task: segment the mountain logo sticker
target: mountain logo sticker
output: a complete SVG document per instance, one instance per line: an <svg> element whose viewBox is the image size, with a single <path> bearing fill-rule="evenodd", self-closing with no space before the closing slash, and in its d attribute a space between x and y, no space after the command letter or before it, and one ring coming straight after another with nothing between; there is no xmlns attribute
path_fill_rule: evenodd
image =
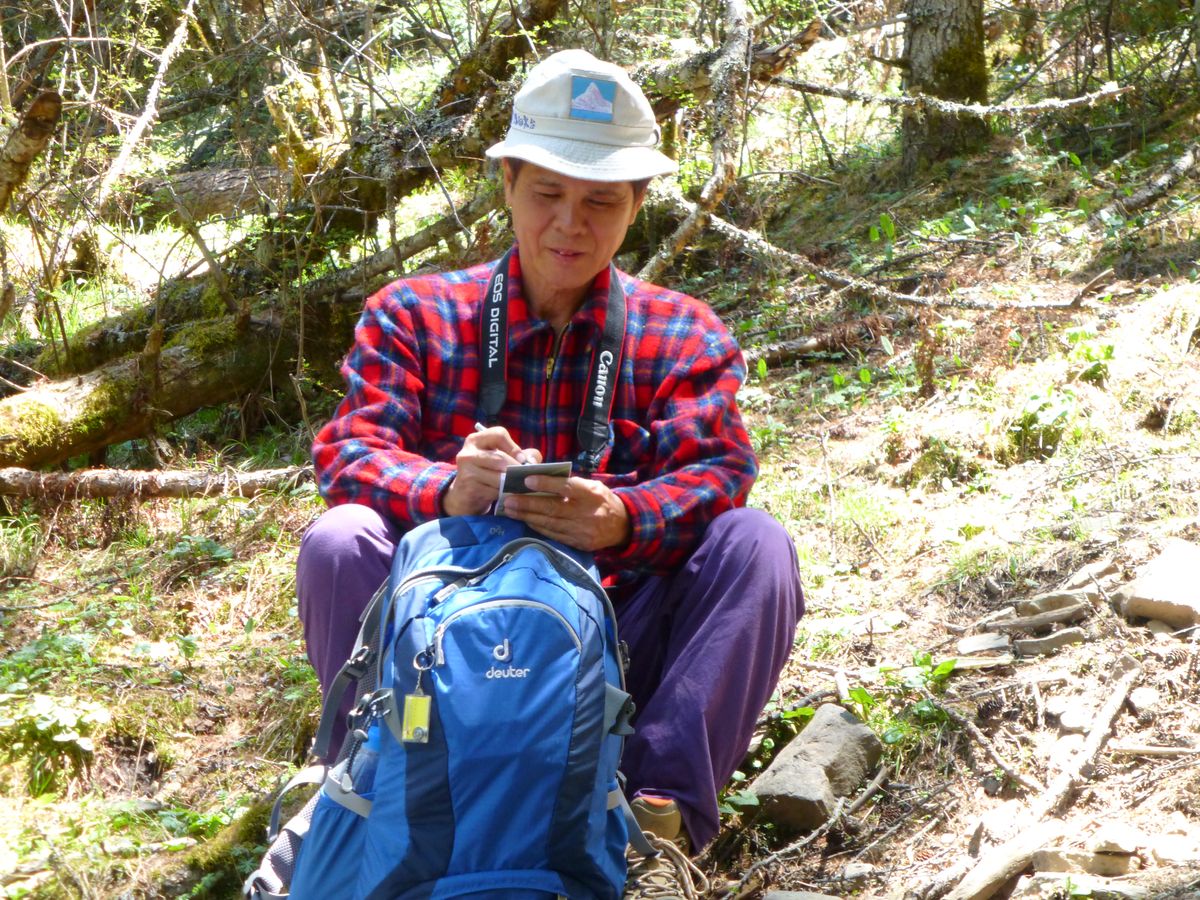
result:
<svg viewBox="0 0 1200 900"><path fill-rule="evenodd" d="M615 82L586 76L572 76L570 118L609 123L613 122L616 87Z"/></svg>

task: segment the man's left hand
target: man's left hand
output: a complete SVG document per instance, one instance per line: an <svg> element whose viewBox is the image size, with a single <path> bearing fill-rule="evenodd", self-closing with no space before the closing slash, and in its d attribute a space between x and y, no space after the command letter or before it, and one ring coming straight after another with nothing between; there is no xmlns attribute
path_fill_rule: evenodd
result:
<svg viewBox="0 0 1200 900"><path fill-rule="evenodd" d="M530 476L525 483L531 490L549 492L556 496L505 495L503 513L524 522L541 534L579 550L594 551L627 543L632 533L626 506L615 493L599 481L575 476L567 478L547 476Z"/></svg>

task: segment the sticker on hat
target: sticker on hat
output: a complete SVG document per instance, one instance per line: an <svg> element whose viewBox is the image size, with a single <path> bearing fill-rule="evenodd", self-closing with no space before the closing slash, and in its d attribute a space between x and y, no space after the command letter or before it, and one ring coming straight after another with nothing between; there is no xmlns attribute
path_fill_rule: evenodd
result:
<svg viewBox="0 0 1200 900"><path fill-rule="evenodd" d="M588 76L572 75L570 114L571 118L610 123L614 120L614 103L617 87L615 82Z"/></svg>

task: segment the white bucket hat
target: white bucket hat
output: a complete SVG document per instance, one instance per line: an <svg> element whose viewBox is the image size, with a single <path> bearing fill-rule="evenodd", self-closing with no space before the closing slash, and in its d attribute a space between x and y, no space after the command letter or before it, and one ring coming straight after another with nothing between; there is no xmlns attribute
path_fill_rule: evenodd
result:
<svg viewBox="0 0 1200 900"><path fill-rule="evenodd" d="M652 108L640 88L616 65L599 60L586 51L575 49L554 53L533 68L515 98L510 126L505 139L486 150L488 158L517 158L575 178L599 181L634 181L676 171L676 163L656 149L660 136Z"/></svg>

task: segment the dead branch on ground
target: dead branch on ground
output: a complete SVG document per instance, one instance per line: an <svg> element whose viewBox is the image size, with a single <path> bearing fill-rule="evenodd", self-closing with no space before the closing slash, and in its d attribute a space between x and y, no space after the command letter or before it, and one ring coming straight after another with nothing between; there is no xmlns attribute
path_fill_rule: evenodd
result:
<svg viewBox="0 0 1200 900"><path fill-rule="evenodd" d="M256 471L224 470L147 470L94 469L69 472L42 473L19 468L0 468L0 495L33 498L72 499L127 497L138 499L153 497L180 498L226 496L252 497L264 492L289 488L312 479L312 468L307 466L291 467Z"/></svg>
<svg viewBox="0 0 1200 900"><path fill-rule="evenodd" d="M1115 680L1108 698L1097 714L1095 722L1088 734L1083 746L1060 775L1048 787L1046 792L1032 809L1035 821L1057 813L1067 801L1072 791L1085 780L1081 772L1084 767L1093 763L1097 754L1110 734L1114 722L1131 690L1142 675L1142 666L1130 657L1124 656L1118 660L1111 678Z"/></svg>
<svg viewBox="0 0 1200 900"><path fill-rule="evenodd" d="M1100 225L1117 218L1125 218L1133 213L1150 206L1200 166L1200 142L1193 142L1160 174L1128 197L1115 199L1095 213L1089 220L1094 225Z"/></svg>
<svg viewBox="0 0 1200 900"><path fill-rule="evenodd" d="M1020 772L1003 757L983 732L968 719L939 701L926 689L921 689L924 698L966 731L1004 774L1030 791L1042 794L1046 789L1040 782Z"/></svg>

